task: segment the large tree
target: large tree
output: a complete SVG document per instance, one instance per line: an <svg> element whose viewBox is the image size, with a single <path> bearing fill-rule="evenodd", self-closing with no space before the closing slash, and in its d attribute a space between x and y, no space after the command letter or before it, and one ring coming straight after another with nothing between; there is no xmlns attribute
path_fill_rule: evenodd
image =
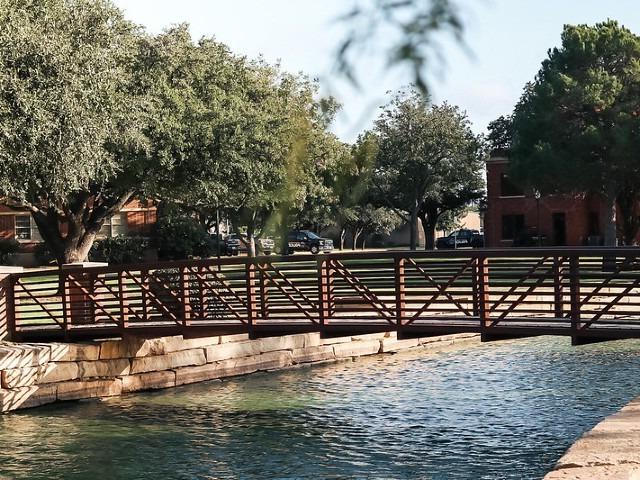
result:
<svg viewBox="0 0 640 480"><path fill-rule="evenodd" d="M0 0L0 191L12 205L29 208L42 236L60 263L84 260L101 226L130 200L142 181L147 170L146 142L138 126L144 123L143 96L133 81L141 50L142 36L108 0Z"/></svg>
<svg viewBox="0 0 640 480"><path fill-rule="evenodd" d="M634 241L638 227L636 206L640 190L640 164L637 155L640 145L640 38L614 21L608 21L594 26L565 26L562 36L562 47L551 49L534 82L528 84L514 114L513 121L514 138L511 157L513 175L523 184L530 185L545 193L566 193L589 192L598 194L604 199L604 207L601 211L605 245L616 245L616 203L622 211L623 231L626 243Z"/></svg>
<svg viewBox="0 0 640 480"><path fill-rule="evenodd" d="M457 107L448 104L432 105L418 92L412 90L397 94L376 122L376 129L379 139L379 147L374 183L384 198L410 226L410 245L413 250L417 247L417 225L420 218L425 235L427 250L435 247L435 232L438 220L442 215L478 200L483 196L484 183L482 174L485 151L483 140L472 132L466 114Z"/></svg>

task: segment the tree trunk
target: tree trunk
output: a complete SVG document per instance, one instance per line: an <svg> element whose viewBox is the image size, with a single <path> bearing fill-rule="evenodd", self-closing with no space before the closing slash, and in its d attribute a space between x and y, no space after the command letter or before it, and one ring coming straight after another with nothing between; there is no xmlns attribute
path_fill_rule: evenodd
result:
<svg viewBox="0 0 640 480"><path fill-rule="evenodd" d="M417 250L417 231L418 209L418 204L417 199L411 211L410 220L410 250Z"/></svg>
<svg viewBox="0 0 640 480"><path fill-rule="evenodd" d="M418 218L420 219L425 237L425 250L435 250L435 235L438 219L440 215L437 210L428 210L425 208L419 210Z"/></svg>
<svg viewBox="0 0 640 480"><path fill-rule="evenodd" d="M347 234L346 228L343 227L341 230L340 235L340 251L344 250L344 245L346 237L346 232Z"/></svg>
<svg viewBox="0 0 640 480"><path fill-rule="evenodd" d="M361 249L364 250L366 249L366 236L364 236L362 242Z"/></svg>
<svg viewBox="0 0 640 480"><path fill-rule="evenodd" d="M636 209L638 198L637 192L631 189L625 189L617 196L617 202L620 212L621 233L622 235L623 244L629 246L637 244L637 238L640 227L640 220L636 212Z"/></svg>
<svg viewBox="0 0 640 480"><path fill-rule="evenodd" d="M352 250L356 250L357 248L357 242L359 238L362 233L362 229L355 229L353 235L353 239Z"/></svg>
<svg viewBox="0 0 640 480"><path fill-rule="evenodd" d="M617 242L616 200L616 196L610 188L604 196L604 208L602 212L602 220L604 239L604 246L616 246Z"/></svg>

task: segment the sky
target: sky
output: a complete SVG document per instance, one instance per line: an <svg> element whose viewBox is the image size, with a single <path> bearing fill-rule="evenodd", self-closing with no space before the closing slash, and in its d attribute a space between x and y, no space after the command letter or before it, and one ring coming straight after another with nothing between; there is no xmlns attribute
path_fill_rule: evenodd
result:
<svg viewBox="0 0 640 480"><path fill-rule="evenodd" d="M404 71L385 68L383 51L369 51L358 63L359 87L355 87L337 74L333 68L337 46L347 33L347 26L337 19L350 8L354 0L114 0L129 19L144 26L152 33L157 33L173 24L189 22L193 37L211 36L228 45L234 52L251 57L263 56L269 62L279 61L285 70L304 73L319 80L322 94L335 96L344 107L331 128L342 140L351 142L378 117L380 107L390 99L389 92L401 88L411 81L411 76ZM445 37L440 43L445 65L433 72L428 72L434 102L448 101L466 111L477 134L485 131L488 123L499 116L511 113L526 82L533 80L550 47L559 46L562 27L566 24L592 24L613 18L640 35L640 0L459 0L458 4L465 22L465 48ZM385 38L376 41L384 46Z"/></svg>

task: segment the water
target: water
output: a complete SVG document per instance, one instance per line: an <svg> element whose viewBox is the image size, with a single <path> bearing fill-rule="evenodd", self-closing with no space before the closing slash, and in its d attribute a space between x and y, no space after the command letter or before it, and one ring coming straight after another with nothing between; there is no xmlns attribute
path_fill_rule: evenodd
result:
<svg viewBox="0 0 640 480"><path fill-rule="evenodd" d="M571 348L567 339L547 337L456 348L436 354L422 352L388 355L348 362L295 369L106 400L62 404L0 417L0 478L23 479L464 479L533 479L542 477L565 451L583 432L639 394L640 341L623 341Z"/></svg>

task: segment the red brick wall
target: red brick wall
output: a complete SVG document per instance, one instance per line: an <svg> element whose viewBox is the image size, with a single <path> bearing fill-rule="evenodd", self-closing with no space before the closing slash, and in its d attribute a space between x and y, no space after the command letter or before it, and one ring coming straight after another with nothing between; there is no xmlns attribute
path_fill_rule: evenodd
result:
<svg viewBox="0 0 640 480"><path fill-rule="evenodd" d="M532 192L527 192L521 197L501 197L501 175L508 172L508 163L506 159L493 158L487 162L487 189L488 203L485 218L485 242L487 247L499 247L512 246L513 240L502 240L502 215L519 214L524 215L525 228L535 233L539 224L540 234L546 237L544 245L553 245L553 213L565 213L566 245L576 246L585 245L590 233L590 213L598 214L600 207L599 199L584 195L560 195L546 196L536 200Z"/></svg>

